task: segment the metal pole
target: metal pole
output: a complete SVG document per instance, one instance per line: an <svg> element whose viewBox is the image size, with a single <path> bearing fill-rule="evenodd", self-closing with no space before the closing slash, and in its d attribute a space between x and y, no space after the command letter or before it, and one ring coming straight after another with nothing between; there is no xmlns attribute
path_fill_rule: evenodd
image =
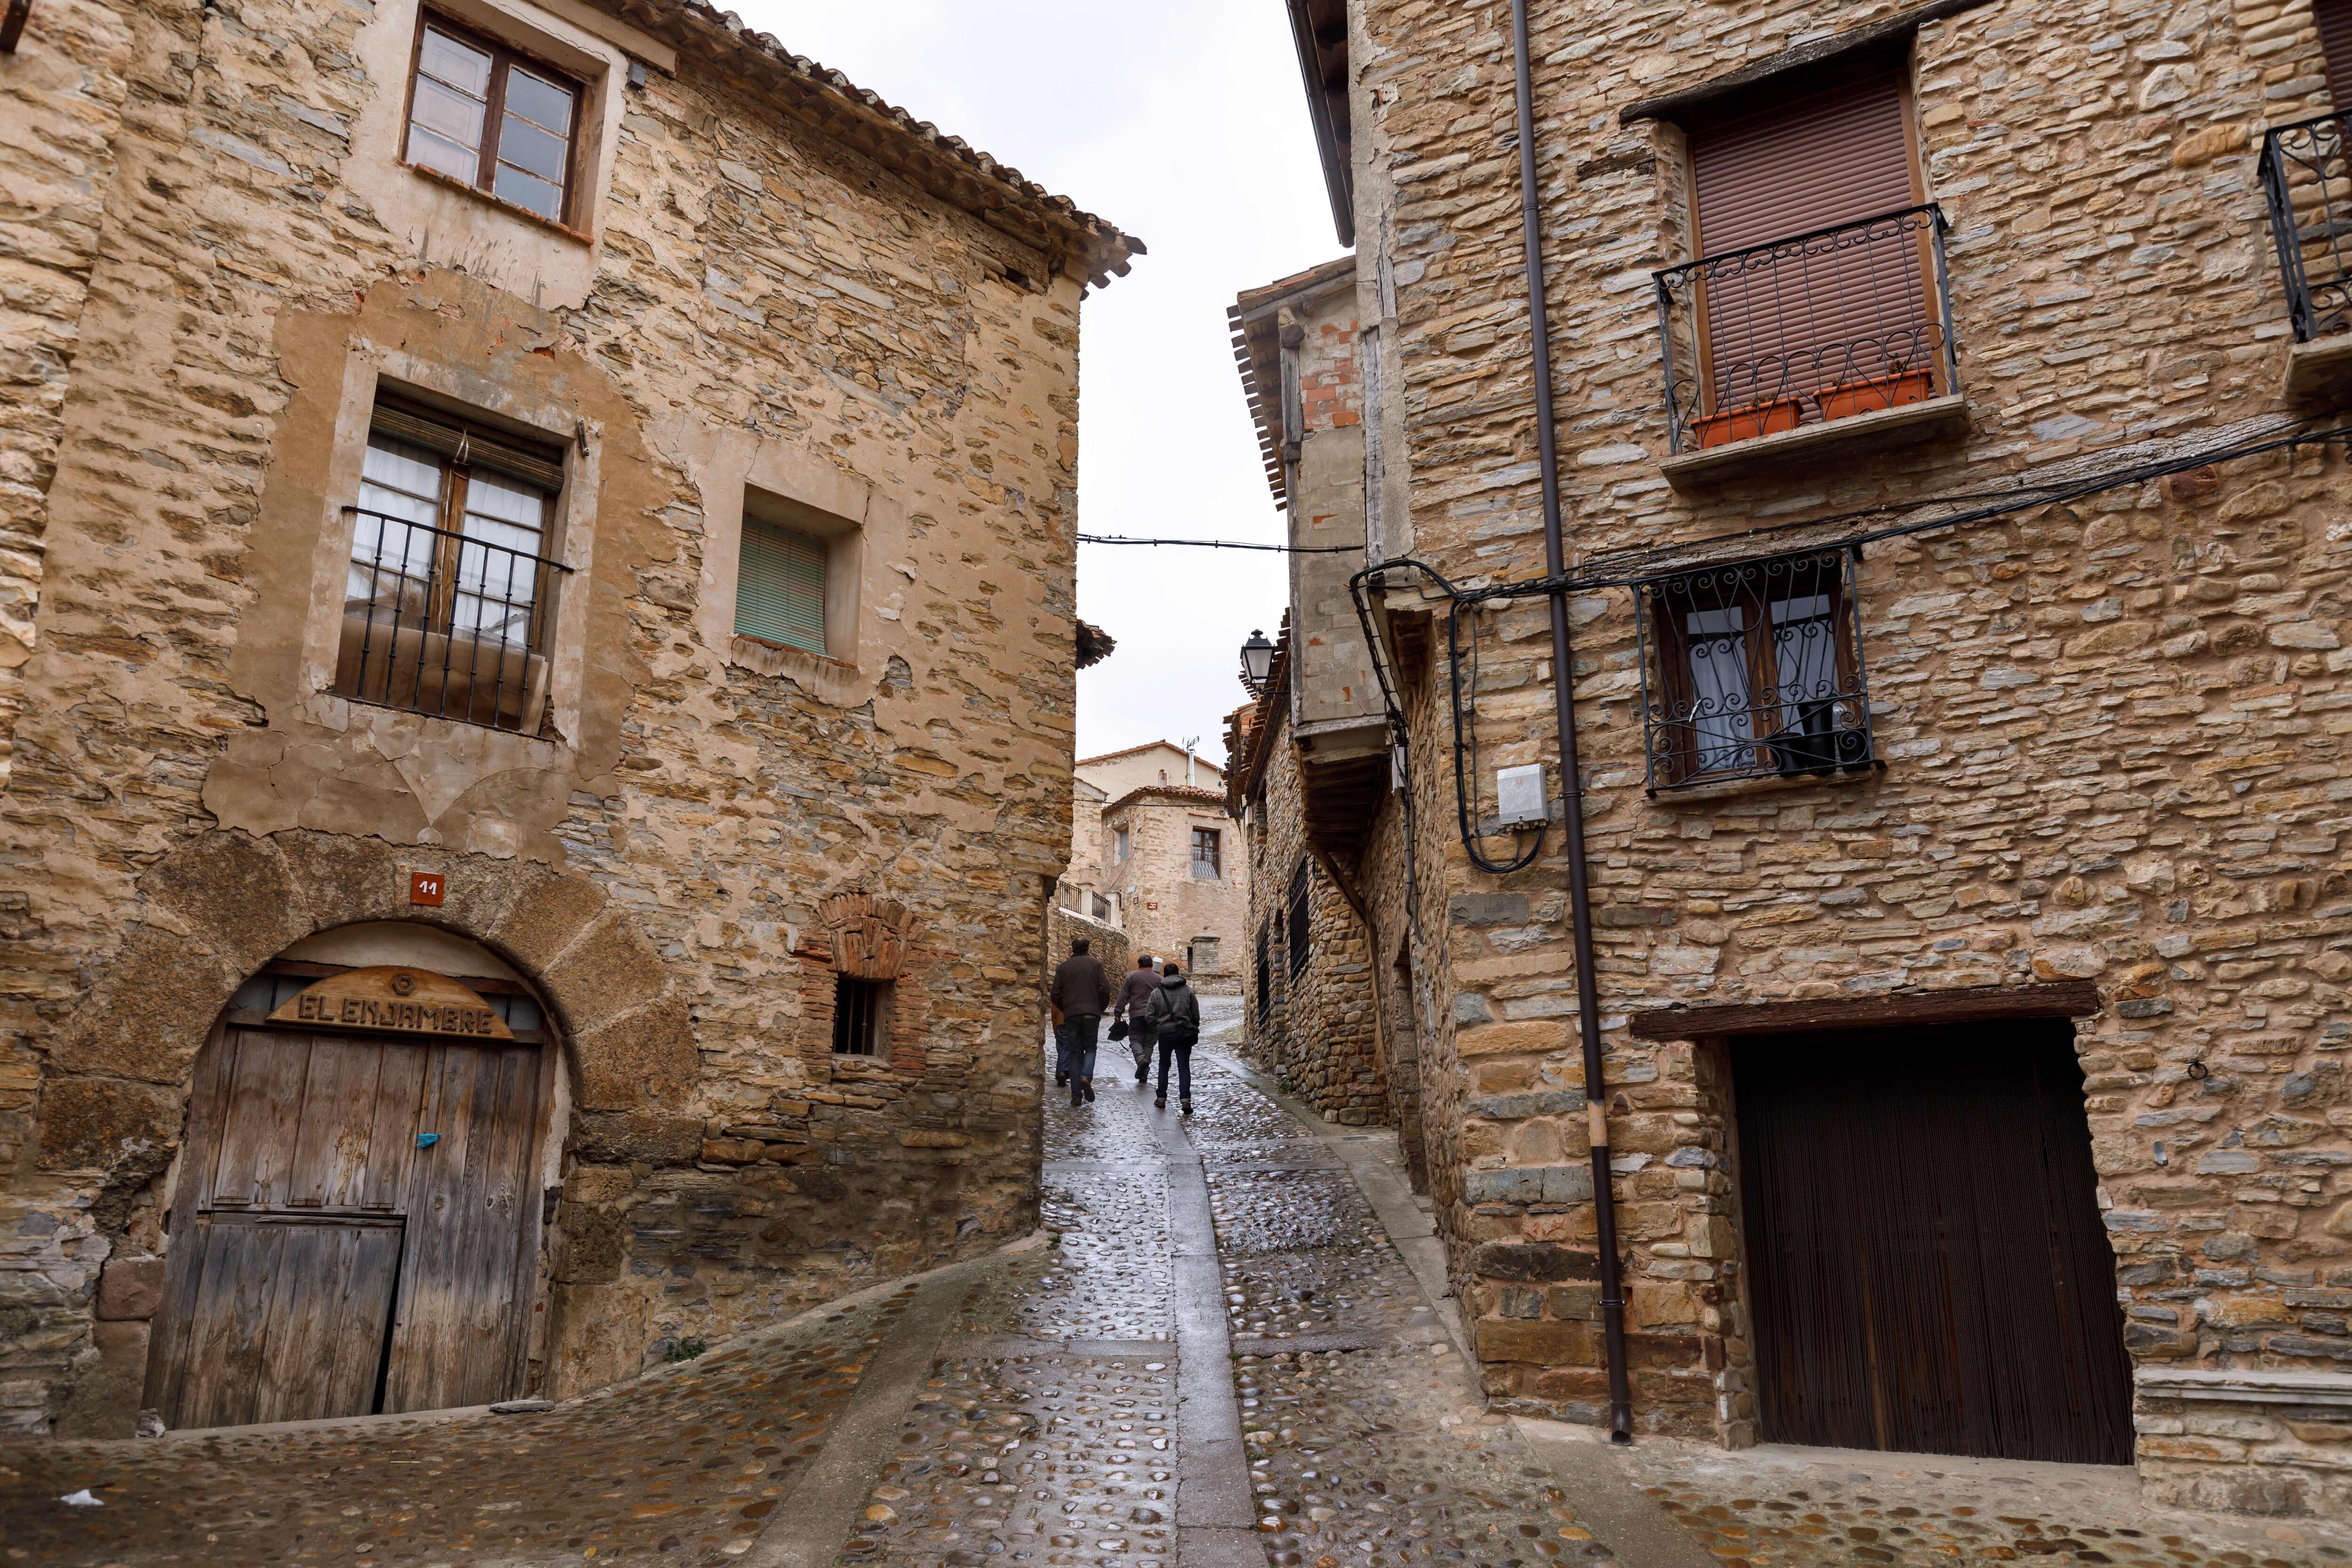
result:
<svg viewBox="0 0 2352 1568"><path fill-rule="evenodd" d="M1580 770L1572 689L1572 650L1565 592L1556 587L1548 595L1569 874L1579 1017L1589 1127L1612 1440L1632 1441L1631 1394L1626 1363L1622 1291L1612 1178L1591 907L1580 795ZM1540 205L1536 155L1527 0L1511 0L1525 264L1528 297L1547 574L1556 581L1565 573L1540 229Z"/></svg>

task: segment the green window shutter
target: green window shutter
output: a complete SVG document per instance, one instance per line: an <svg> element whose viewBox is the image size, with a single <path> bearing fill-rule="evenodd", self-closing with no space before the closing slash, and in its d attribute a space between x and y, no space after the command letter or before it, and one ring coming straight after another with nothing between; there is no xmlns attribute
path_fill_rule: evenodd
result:
<svg viewBox="0 0 2352 1568"><path fill-rule="evenodd" d="M747 517L743 520L734 629L740 635L821 655L827 653L824 632L825 542Z"/></svg>

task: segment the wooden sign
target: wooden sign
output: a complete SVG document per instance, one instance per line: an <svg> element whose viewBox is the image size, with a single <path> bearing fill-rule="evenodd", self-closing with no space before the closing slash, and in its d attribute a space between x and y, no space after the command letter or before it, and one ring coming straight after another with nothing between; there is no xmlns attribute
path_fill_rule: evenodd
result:
<svg viewBox="0 0 2352 1568"><path fill-rule="evenodd" d="M504 1020L478 994L457 981L432 972L398 966L380 966L352 970L323 979L287 1001L269 1015L269 1022L415 1035L512 1041L514 1035Z"/></svg>
<svg viewBox="0 0 2352 1568"><path fill-rule="evenodd" d="M440 873L423 872L413 872L411 881L411 906L440 907L445 903L446 881Z"/></svg>

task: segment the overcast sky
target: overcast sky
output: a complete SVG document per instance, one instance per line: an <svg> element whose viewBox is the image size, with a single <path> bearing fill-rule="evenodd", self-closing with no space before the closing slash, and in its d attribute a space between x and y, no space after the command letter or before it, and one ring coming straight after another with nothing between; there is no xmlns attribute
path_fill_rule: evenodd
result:
<svg viewBox="0 0 2352 1568"><path fill-rule="evenodd" d="M1278 542L1282 537L1232 357L1224 313L1236 293L1340 255L1316 159L1282 0L1193 0L1170 6L1070 0L732 0L744 21L1142 238L1150 252L1083 306L1080 515L1085 532ZM1081 545L1078 559L1078 613L1118 639L1113 657L1079 676L1078 755L1093 755L1152 740L1201 736L1203 755L1222 756L1223 715L1243 701L1235 652L1253 627L1274 634L1286 595L1282 556L1267 553Z"/></svg>

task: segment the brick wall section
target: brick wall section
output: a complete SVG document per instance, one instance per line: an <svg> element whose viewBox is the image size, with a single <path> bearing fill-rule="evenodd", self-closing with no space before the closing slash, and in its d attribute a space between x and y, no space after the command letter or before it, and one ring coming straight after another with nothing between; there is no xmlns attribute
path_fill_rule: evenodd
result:
<svg viewBox="0 0 2352 1568"><path fill-rule="evenodd" d="M2342 453L2309 448L1866 552L1859 593L1882 773L1685 802L1645 798L1632 600L1622 589L1579 597L1574 616L1620 1214L1627 1243L1638 1423L1744 1442L1754 1433L1719 1058L1629 1037L1626 1013L1664 1004L1855 996L2075 976L2097 981L2104 1008L2081 1027L2088 1114L2133 1356L2141 1364L2345 1369L2352 1206L2342 1055L2352 1039L2342 824L2347 470ZM2304 5L2094 5L2064 13L2003 0L1921 29L1913 79L1927 193L1951 215L1951 288L1970 424L1966 438L1685 500L1659 478L1664 425L1649 270L1688 259L1679 132L1616 121L1619 108L1892 10L1744 3L1706 11L1621 1L1537 14L1536 90L1570 548L1591 554L1999 485L2042 465L2115 463L2128 441L2190 442L2282 418L2285 327L2254 169L2259 131L2325 107L2315 34ZM1360 5L1357 143L1389 150L1393 212L1359 214L1359 231L1391 242L1416 552L1461 579L1537 574L1541 564L1505 5ZM1443 954L1422 1064L1433 1188L1494 1396L1509 1405L1596 1420L1605 1408L1591 1289L1515 1277L1517 1243L1591 1247L1563 868L1557 853L1506 880L1474 871L1452 837L1451 767L1416 768L1421 822L1445 840L1422 865L1422 951ZM2140 1437L2143 1468L2224 1469L2257 1447L2313 1467L2284 1492L2208 1475L2203 1499L2286 1510L2342 1507L2331 1427L2165 1430L2156 1416ZM1485 765L1553 759L1544 608L1532 602L1485 616ZM1412 710L1422 755L1447 759L1442 690Z"/></svg>
<svg viewBox="0 0 2352 1568"><path fill-rule="evenodd" d="M572 1098L533 1384L564 1394L634 1373L678 1337L719 1337L874 1280L999 1244L1034 1223L1043 905L1069 848L1079 265L1009 236L775 110L780 98L688 49L625 98L593 251L455 197L457 217L415 242L376 215L419 179L354 140L404 82L368 74L377 28L414 29L415 9L245 3L230 20L193 6L42 0L0 109L7 195L32 226L0 261L19 374L5 395L0 577L49 562L0 828L7 861L0 1136L0 1427L45 1431L95 1367L90 1306L103 1264L165 1252L157 1215L205 1024L240 976L324 923L404 918L408 868L444 870L452 893L434 921L487 942L535 980L566 1027ZM386 345L493 398L526 393L575 408L597 465L594 557L563 593L583 614L579 731L543 743L357 708L332 725L296 677L311 576L339 387ZM705 631L711 452L754 444L813 482L877 497L866 525L894 554L870 563L861 663L754 657ZM835 894L902 906L912 933L887 1059L840 1064L828 1050ZM510 742L534 760L500 772L471 762ZM49 442L59 441L45 533L37 508ZM131 1411L110 1410L80 1431L127 1435Z"/></svg>

